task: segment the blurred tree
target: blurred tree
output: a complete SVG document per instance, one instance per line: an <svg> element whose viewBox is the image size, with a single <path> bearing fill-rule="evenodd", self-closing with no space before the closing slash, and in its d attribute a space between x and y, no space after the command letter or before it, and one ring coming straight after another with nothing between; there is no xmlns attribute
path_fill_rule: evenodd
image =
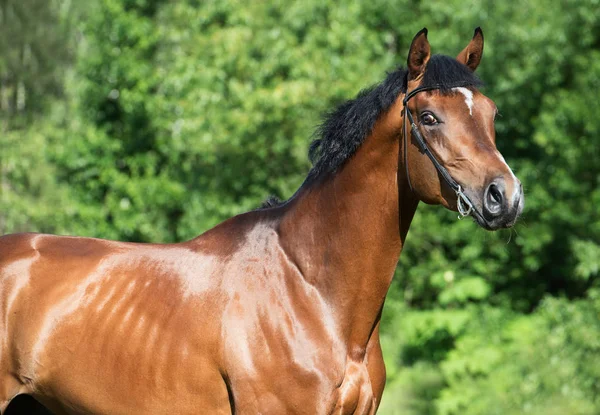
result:
<svg viewBox="0 0 600 415"><path fill-rule="evenodd" d="M66 25L67 20L61 15L69 12L69 3L62 0L1 0L0 5L0 106L5 130L11 129L11 120L18 114L26 114L39 113L51 97L62 94L62 70L64 65L70 61L71 55L68 45L68 32Z"/></svg>
<svg viewBox="0 0 600 415"><path fill-rule="evenodd" d="M73 219L77 221L77 233L95 235L124 240L147 241L174 241L177 237L174 227L181 212L181 200L184 195L183 186L165 174L165 159L157 149L156 141L161 132L156 122L159 97L159 68L155 67L155 58L159 36L156 26L156 12L163 1L107 1L99 2L95 10L83 24L83 40L77 66L77 87L73 90L75 107L80 118L70 124L71 132L53 150L52 156L59 169L59 180L68 183L83 209L76 209Z"/></svg>
<svg viewBox="0 0 600 415"><path fill-rule="evenodd" d="M62 191L57 189L53 176L53 169L46 159L43 149L47 147L47 138L42 132L47 122L38 118L48 110L56 98L61 97L63 92L64 67L70 63L73 56L69 37L71 11L70 2L58 0L1 0L0 5L0 144L2 148L0 155L0 233L34 228L41 229L54 229L42 224L48 221L49 213L48 206L55 203Z"/></svg>

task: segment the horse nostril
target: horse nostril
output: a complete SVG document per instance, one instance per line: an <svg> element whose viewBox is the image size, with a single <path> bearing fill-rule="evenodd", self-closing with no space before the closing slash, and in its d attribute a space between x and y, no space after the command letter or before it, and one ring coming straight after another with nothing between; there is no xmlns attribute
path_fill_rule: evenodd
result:
<svg viewBox="0 0 600 415"><path fill-rule="evenodd" d="M501 211L504 198L502 192L499 188L497 184L493 183L488 187L485 197L484 207L488 214L497 216Z"/></svg>
<svg viewBox="0 0 600 415"><path fill-rule="evenodd" d="M502 202L502 195L498 189L496 185L492 185L491 187L490 185L489 196L490 198L492 203L501 204Z"/></svg>

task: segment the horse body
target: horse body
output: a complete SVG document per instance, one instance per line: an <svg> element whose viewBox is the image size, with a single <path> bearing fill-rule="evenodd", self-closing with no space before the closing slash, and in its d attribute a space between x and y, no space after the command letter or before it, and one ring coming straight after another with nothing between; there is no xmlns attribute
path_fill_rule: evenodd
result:
<svg viewBox="0 0 600 415"><path fill-rule="evenodd" d="M385 370L379 340L379 323L384 301L419 200L457 210L458 197L470 207L478 224L488 229L512 226L522 209L522 187L496 149L493 124L494 104L474 88L478 81L472 73L480 61L484 40L479 30L457 60L447 57L435 58L430 74L426 69L430 54L425 30L412 39L407 70L394 72L381 85L340 107L323 126L322 137L316 146L322 153L306 182L290 200L279 206L245 213L226 221L189 242L167 245L123 243L93 239L32 234L10 235L0 239L0 414L16 394L28 393L58 413L114 414L221 413L373 414L378 408L385 382ZM433 150L426 157L411 139L420 130ZM433 160L444 166L450 187L441 182ZM419 123L408 132L404 119L408 110Z"/></svg>
<svg viewBox="0 0 600 415"><path fill-rule="evenodd" d="M5 258L0 266L0 293L2 338L12 340L4 344L0 356L6 384L12 386L11 397L19 393L30 393L56 412L112 414L150 413L197 413L199 407L208 413L230 413L234 407L241 413L331 413L334 408L372 406L373 396L365 363L346 359L346 345L340 341L334 317L316 290L304 280L279 243L276 221L257 211L230 220L191 242L169 245L149 245L34 234L11 235L0 238L0 250ZM262 383L255 379L269 379Z"/></svg>

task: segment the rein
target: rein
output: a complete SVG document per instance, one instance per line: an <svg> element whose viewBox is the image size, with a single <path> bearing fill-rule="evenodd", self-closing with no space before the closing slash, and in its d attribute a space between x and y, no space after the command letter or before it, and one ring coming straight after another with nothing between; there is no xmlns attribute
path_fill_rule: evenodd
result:
<svg viewBox="0 0 600 415"><path fill-rule="evenodd" d="M472 214L475 208L470 200L463 192L461 187L451 176L444 166L442 166L427 145L412 116L411 112L408 108L408 101L417 94L424 91L441 89L439 86L431 86L429 87L419 87L406 94L404 99L403 104L404 143L405 162L407 177L410 189L413 190L410 179L408 163L408 136L406 118L408 117L411 127L411 132L417 143L420 151L428 156L437 170L452 190L456 193L457 199L457 207L459 214L458 218L461 219Z"/></svg>

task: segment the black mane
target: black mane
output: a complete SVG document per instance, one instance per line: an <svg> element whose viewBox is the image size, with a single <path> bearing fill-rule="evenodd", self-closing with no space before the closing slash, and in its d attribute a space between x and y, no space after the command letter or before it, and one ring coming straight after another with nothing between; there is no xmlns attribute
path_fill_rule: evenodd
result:
<svg viewBox="0 0 600 415"><path fill-rule="evenodd" d="M278 197L274 195L270 195L261 205L258 209L265 209L269 208L276 207L285 202Z"/></svg>
<svg viewBox="0 0 600 415"><path fill-rule="evenodd" d="M306 180L309 181L323 174L334 173L354 154L371 132L377 120L381 114L390 108L400 94L406 92L408 71L403 68L399 68L387 74L386 79L381 83L360 92L356 98L343 103L334 110L326 114L315 133L316 138L311 144L309 150L309 159L314 164ZM432 55L428 63L420 87L438 87L441 93L448 93L452 87L479 87L484 83L466 66L451 57L443 55ZM277 206L272 201L268 201L264 207L270 207Z"/></svg>

